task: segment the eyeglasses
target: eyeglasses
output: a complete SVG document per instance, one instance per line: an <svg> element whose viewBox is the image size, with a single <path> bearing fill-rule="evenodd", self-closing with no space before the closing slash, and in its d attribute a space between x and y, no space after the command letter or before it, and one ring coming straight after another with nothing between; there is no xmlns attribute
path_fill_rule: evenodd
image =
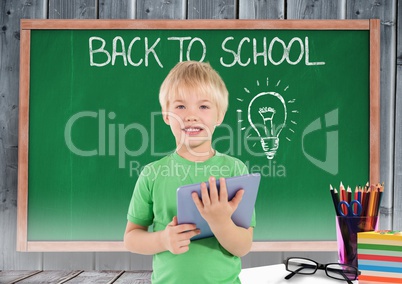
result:
<svg viewBox="0 0 402 284"><path fill-rule="evenodd" d="M318 269L325 270L327 276L335 279L347 281L350 284L354 284L350 281L356 280L360 272L356 267L349 265L334 263L325 264L320 264L310 259L304 258L293 258L289 258L285 261L286 271L292 272L284 278L288 280L296 274L300 274L309 275L314 274Z"/></svg>

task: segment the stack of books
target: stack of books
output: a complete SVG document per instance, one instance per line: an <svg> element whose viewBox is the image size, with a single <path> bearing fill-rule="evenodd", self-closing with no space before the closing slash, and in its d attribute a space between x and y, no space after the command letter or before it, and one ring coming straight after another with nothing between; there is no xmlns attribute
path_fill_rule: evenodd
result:
<svg viewBox="0 0 402 284"><path fill-rule="evenodd" d="M362 232L358 234L358 269L362 272L358 280L374 282L377 283L381 282L386 283L402 283L402 232L399 231L383 230L382 231Z"/></svg>

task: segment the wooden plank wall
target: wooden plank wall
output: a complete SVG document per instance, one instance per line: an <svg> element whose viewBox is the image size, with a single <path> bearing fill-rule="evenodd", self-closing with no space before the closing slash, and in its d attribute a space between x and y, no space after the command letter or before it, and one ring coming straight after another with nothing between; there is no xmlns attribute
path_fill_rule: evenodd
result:
<svg viewBox="0 0 402 284"><path fill-rule="evenodd" d="M402 26L402 2L395 0L169 0L1 0L0 5L0 270L139 270L151 268L151 257L124 253L16 253L16 225L18 125L19 57L19 22L21 18L80 19L84 18L93 19L99 18L106 19L118 18L123 19L292 19L358 19L381 18L381 178L385 183L387 190L381 207L381 228L402 230L402 82L402 39L398 35ZM243 258L243 266L248 267L279 263L286 257L295 253L254 252ZM320 253L301 253L323 262L336 261L336 254Z"/></svg>
<svg viewBox="0 0 402 284"><path fill-rule="evenodd" d="M393 226L398 229L402 229L402 159L402 91L402 23L402 1L398 1L397 12L396 12L398 16L397 21L397 32L396 53L396 82L395 121L395 144L394 167L394 214Z"/></svg>

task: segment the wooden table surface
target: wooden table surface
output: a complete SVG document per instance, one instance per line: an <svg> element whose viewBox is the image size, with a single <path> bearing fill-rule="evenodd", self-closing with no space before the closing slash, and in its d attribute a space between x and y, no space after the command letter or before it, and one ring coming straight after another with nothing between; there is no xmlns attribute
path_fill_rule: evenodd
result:
<svg viewBox="0 0 402 284"><path fill-rule="evenodd" d="M111 283L120 284L126 284L130 283L141 284L151 283L151 271L89 271L77 270L73 271L53 270L45 271L35 270L31 271L25 270L15 270L11 271L0 271L0 284L25 283L55 283L59 284L64 283L73 283L88 284L86 283L107 284Z"/></svg>

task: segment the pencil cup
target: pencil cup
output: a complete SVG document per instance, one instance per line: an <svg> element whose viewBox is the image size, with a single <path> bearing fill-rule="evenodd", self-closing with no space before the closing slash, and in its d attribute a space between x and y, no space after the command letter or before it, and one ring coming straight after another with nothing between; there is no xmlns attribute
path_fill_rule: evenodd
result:
<svg viewBox="0 0 402 284"><path fill-rule="evenodd" d="M336 216L336 224L337 238L339 262L345 264L352 265L356 267L358 266L357 251L357 233L362 232L369 231L373 231L377 230L378 226L378 216L374 217L349 216L347 217L340 216Z"/></svg>

